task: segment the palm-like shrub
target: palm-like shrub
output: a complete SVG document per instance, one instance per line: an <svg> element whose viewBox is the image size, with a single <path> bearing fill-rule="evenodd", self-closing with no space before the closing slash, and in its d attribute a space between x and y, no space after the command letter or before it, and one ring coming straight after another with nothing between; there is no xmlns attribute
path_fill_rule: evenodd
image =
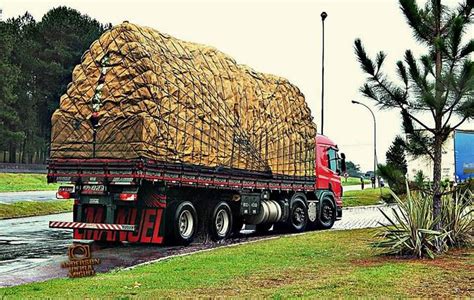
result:
<svg viewBox="0 0 474 300"><path fill-rule="evenodd" d="M432 213L432 202L430 197L421 191L411 192L407 183L406 188L406 199L401 200L396 194L391 191L393 197L398 205L398 207L392 208L392 216L387 215L384 211L380 210L387 220L389 224L382 224L382 229L377 233L377 237L381 239L371 245L383 249L385 253L390 254L415 256L419 258L426 257L434 258L435 253L446 251L449 246L470 246L472 243L472 236L474 232L474 226L472 204L472 190L468 187L460 188L452 193L446 193L443 197L443 209L440 218L433 218ZM441 231L434 230L436 222L441 222L442 227Z"/></svg>
<svg viewBox="0 0 474 300"><path fill-rule="evenodd" d="M445 231L448 233L447 238L447 242L450 246L459 247L472 245L474 230L474 221L472 204L473 196L472 190L468 187L462 187L458 189L451 195L447 195L442 198L442 225Z"/></svg>
<svg viewBox="0 0 474 300"><path fill-rule="evenodd" d="M390 254L415 256L420 258L426 256L433 258L435 253L440 247L445 248L447 243L445 243L446 233L434 230L435 224L440 219L433 219L431 201L420 192L415 192L411 193L407 185L407 190L406 199L402 200L394 193L390 191L399 207L392 208L393 217L380 210L387 220L389 224L382 224L382 230L376 235L382 240L373 243L373 246L384 249L385 253Z"/></svg>

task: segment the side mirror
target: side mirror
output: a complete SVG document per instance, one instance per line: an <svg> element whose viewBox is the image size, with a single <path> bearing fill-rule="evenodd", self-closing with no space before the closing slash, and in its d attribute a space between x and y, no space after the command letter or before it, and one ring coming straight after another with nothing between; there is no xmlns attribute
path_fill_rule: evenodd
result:
<svg viewBox="0 0 474 300"><path fill-rule="evenodd" d="M341 158L341 167L342 173L345 173L347 170L346 163L345 158L346 160L346 157L344 153L342 153L340 154Z"/></svg>

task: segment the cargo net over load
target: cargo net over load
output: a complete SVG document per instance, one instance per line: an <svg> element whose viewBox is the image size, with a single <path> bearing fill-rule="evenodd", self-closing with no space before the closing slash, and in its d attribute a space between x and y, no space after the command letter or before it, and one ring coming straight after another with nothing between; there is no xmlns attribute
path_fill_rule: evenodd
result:
<svg viewBox="0 0 474 300"><path fill-rule="evenodd" d="M84 53L80 64L74 68L71 82L60 100L60 108L54 112L52 119L52 133L51 158L81 158L132 159L143 158L169 164L179 164L223 169L262 172L266 174L310 177L314 176L316 128L302 93L285 79L271 75L258 73L247 67L236 63L232 58L213 48L180 40L146 27L125 22L107 31ZM95 130L90 118L98 115L99 124Z"/></svg>

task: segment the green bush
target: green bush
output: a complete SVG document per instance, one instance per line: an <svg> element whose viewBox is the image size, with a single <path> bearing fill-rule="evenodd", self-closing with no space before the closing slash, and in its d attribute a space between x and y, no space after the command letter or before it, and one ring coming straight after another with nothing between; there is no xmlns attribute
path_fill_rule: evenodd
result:
<svg viewBox="0 0 474 300"><path fill-rule="evenodd" d="M388 184L393 191L398 194L401 194L405 192L405 177L403 173L395 167L393 165L389 164L384 165L382 164L378 164L378 173L381 177L385 179Z"/></svg>
<svg viewBox="0 0 474 300"><path fill-rule="evenodd" d="M390 254L415 256L419 258L426 257L434 258L435 253L445 251L450 247L472 246L472 238L474 231L474 225L472 203L473 194L470 183L458 187L450 192L446 191L442 198L442 212L440 218L433 219L432 212L432 197L421 191L412 192L406 182L406 199L402 200L394 193L390 191L398 206L397 208L392 208L393 218L381 211L390 224L382 224L382 228L377 234L379 241L373 242L373 246L383 249L385 253ZM434 230L436 222L441 222L441 231Z"/></svg>

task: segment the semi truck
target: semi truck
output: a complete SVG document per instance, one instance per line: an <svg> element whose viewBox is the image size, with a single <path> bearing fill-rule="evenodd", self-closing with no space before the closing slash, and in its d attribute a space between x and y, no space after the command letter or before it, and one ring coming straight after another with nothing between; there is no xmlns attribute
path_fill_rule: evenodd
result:
<svg viewBox="0 0 474 300"><path fill-rule="evenodd" d="M248 67L236 64L234 60L214 48L182 41L148 28L124 22L105 32L84 54L79 65L73 71L72 81L52 118L51 157L48 164L48 183L62 183L57 193L59 199L74 198L73 221L50 221L49 227L73 229L73 239L110 242L188 244L204 234L217 242L239 233L244 225L254 225L257 231L264 232L268 230L298 232L314 229L329 229L342 215L342 188L340 176L345 170L345 156L330 138L318 134L309 109L299 89L283 78L256 72Z"/></svg>
<svg viewBox="0 0 474 300"><path fill-rule="evenodd" d="M150 243L159 244L166 242L173 244L190 244L199 232L207 234L215 241L227 238L240 232L244 224L256 225L256 231L266 232L273 226L286 232L301 232L312 229L330 229L342 216L342 188L340 174L345 171L345 155L339 152L337 145L326 136L318 135L315 141L316 157L316 173L314 179L309 181L295 180L289 177L220 169L165 164L147 159L129 160L94 159L53 159L49 161L48 182L68 184L59 188L57 194L58 199L74 198L73 221L49 221L50 228L73 228L73 238L77 240L89 240L113 242Z"/></svg>

